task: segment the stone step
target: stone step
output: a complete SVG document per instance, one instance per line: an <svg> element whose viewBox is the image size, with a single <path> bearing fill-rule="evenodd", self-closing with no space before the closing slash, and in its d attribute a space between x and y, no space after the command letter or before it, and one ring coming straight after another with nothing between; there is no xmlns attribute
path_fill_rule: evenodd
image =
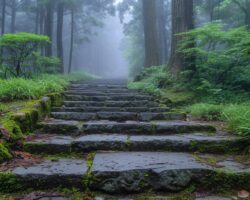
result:
<svg viewBox="0 0 250 200"><path fill-rule="evenodd" d="M125 95L108 96L93 96L75 95L64 95L64 98L69 101L138 101L142 100L149 101L153 101L154 99L153 97L142 95L131 95L129 96Z"/></svg>
<svg viewBox="0 0 250 200"><path fill-rule="evenodd" d="M64 188L71 188L75 187L84 189L85 185L84 186L83 181L87 176L88 168L87 161L83 160L69 159L63 159L59 160L46 160L40 163L34 164L28 167L18 167L13 169L11 173L15 176L16 184L20 182L20 186L25 190L28 188L43 189L49 189L61 187Z"/></svg>
<svg viewBox="0 0 250 200"><path fill-rule="evenodd" d="M223 158L212 155L215 160L220 160L216 163L221 167L218 168L212 164L204 162L196 158L205 158L211 155L198 154L194 155L186 153L147 152L146 152L113 152L108 153L98 153L92 156L93 158L87 161L83 159L73 159L45 160L40 163L36 163L23 167L14 167L9 173L8 177L5 178L6 184L11 182L14 178L16 184L20 187L19 190L23 190L27 188L40 189L65 188L71 189L73 187L83 189L86 187L93 191L101 191L112 194L119 193L119 194L126 193L142 192L151 190L156 191L163 191L176 192L184 190L190 186L197 188L217 187L237 188L242 187L242 182L246 186L250 186L250 169L238 162L227 156ZM16 190L16 186L9 189Z"/></svg>
<svg viewBox="0 0 250 200"><path fill-rule="evenodd" d="M116 96L132 96L141 95L149 97L150 97L152 96L143 93L127 91L125 94L125 92L117 93L107 92L97 91L99 92L93 91L95 92L91 91L87 92L80 90L82 91L73 90L69 90L67 91L66 91L62 94L69 95L76 95L91 96L89 97L94 96L107 96L111 97Z"/></svg>
<svg viewBox="0 0 250 200"><path fill-rule="evenodd" d="M80 85L72 85L68 88L73 89L127 89L129 88L125 85L100 85L84 84L84 85L82 84Z"/></svg>
<svg viewBox="0 0 250 200"><path fill-rule="evenodd" d="M217 136L219 135L212 136L205 134L196 134L192 135L188 134L184 134L167 136L157 135L153 136L143 135L132 135L132 136L121 134L93 134L91 135L86 135L77 137L54 135L37 135L27 142L24 145L25 150L31 153L59 154L64 153L82 153L100 151L160 151L183 152L189 152L212 153L216 154L231 153L240 153L247 147L239 140L242 139L231 136Z"/></svg>
<svg viewBox="0 0 250 200"><path fill-rule="evenodd" d="M88 112L90 113L84 112L52 112L50 116L53 118L57 119L70 120L89 121L94 120L105 120L126 121L130 120L135 121L144 121L163 120L183 120L187 119L185 114L175 113L161 113L143 112L139 113L135 112Z"/></svg>
<svg viewBox="0 0 250 200"><path fill-rule="evenodd" d="M124 122L102 121L91 121L83 123L83 122L72 121L62 120L56 120L50 119L50 120L42 122L38 124L38 128L40 128L39 132L43 133L71 135L72 134L86 134L109 133L135 134L146 135L148 134L153 135L166 135L186 133L204 132L208 133L213 133L217 130L211 125L206 124L184 121L177 121L155 122L142 122L132 121Z"/></svg>
<svg viewBox="0 0 250 200"><path fill-rule="evenodd" d="M92 107L86 106L88 107L54 107L52 108L52 112L138 112L169 112L170 110L170 108L166 107L129 107Z"/></svg>
<svg viewBox="0 0 250 200"><path fill-rule="evenodd" d="M84 106L99 107L103 106L106 107L136 107L145 106L154 107L158 107L159 105L158 103L145 100L140 100L142 101L102 101L104 102L96 101L64 101L63 104L64 106L71 107L79 107Z"/></svg>
<svg viewBox="0 0 250 200"><path fill-rule="evenodd" d="M129 89L112 89L96 88L81 88L75 89L77 88L73 89L75 88L69 88L68 91L72 92L81 93L79 92L92 93L108 93L106 94L113 93L125 93L123 94L132 93L138 93L136 94L141 93L137 90Z"/></svg>
<svg viewBox="0 0 250 200"><path fill-rule="evenodd" d="M205 132L214 132L217 130L213 126L205 124L192 122L182 121L177 121L155 122L139 122L133 121L123 122L101 121L94 121L92 122L88 122L83 124L83 129L82 131L87 134L106 133L112 133L135 134L163 134L163 135L179 133Z"/></svg>

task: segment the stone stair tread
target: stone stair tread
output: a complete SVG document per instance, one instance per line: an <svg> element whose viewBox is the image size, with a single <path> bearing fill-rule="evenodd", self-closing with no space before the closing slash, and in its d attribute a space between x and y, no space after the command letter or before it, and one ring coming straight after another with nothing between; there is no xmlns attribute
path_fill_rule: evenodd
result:
<svg viewBox="0 0 250 200"><path fill-rule="evenodd" d="M92 171L93 181L91 185L94 189L98 189L110 193L118 191L129 192L141 191L150 188L157 190L178 191L185 189L186 187L194 182L203 184L204 179L209 178L209 174L212 172L217 171L217 169L209 165L196 160L192 154L182 153L149 152L117 152L113 153L97 153L93 162ZM231 165L233 164L225 163L225 167L220 168L220 172L229 170L232 173ZM233 172L237 174L241 174L241 172L249 172L250 169L241 170L241 168L235 167ZM118 184L122 182L124 184Z"/></svg>
<svg viewBox="0 0 250 200"><path fill-rule="evenodd" d="M174 153L170 152L99 152L93 156L93 162L82 159L69 159L47 160L24 167L15 167L10 171L16 178L15 180L19 182L24 188L28 187L35 188L56 188L60 186L69 187L83 188L87 186L91 189L110 193L133 192L146 191L149 189L156 190L179 191L184 189L193 183L206 184L212 174L217 173L221 174L224 173L235 173L231 180L236 181L236 177L242 177L242 172L246 180L249 176L250 168L238 162L230 156L224 156L207 154ZM210 157L216 159L219 164L219 167L204 160ZM87 176L90 172L91 177ZM84 179L88 181L83 182ZM122 182L124 184L118 184Z"/></svg>
<svg viewBox="0 0 250 200"><path fill-rule="evenodd" d="M149 101L155 99L151 96L137 95L124 95L108 96L110 95L103 96L105 95L99 96L87 96L79 94L65 94L64 97L66 100L73 101L136 101L140 100Z"/></svg>
<svg viewBox="0 0 250 200"><path fill-rule="evenodd" d="M140 101L65 101L61 104L68 107L83 106L98 106L115 107L136 107L140 106L145 105L152 107L156 107L160 105L158 103L146 100L142 100Z"/></svg>
<svg viewBox="0 0 250 200"><path fill-rule="evenodd" d="M121 121L134 120L143 121L162 120L184 120L186 119L186 115L181 113L174 113L168 112L170 113L148 112L124 112L126 111L114 112L103 111L101 112L53 112L51 113L51 117L58 119L73 120L81 120L85 121L96 120L112 120Z"/></svg>
<svg viewBox="0 0 250 200"><path fill-rule="evenodd" d="M17 167L12 170L12 174L14 174L17 178L17 180L21 181L23 187L34 187L50 189L54 187L62 186L66 187L70 186L71 187L83 187L82 183L83 179L87 174L88 168L87 161L78 159L62 159L58 160L46 160L39 163L34 164L30 166L21 167Z"/></svg>
<svg viewBox="0 0 250 200"><path fill-rule="evenodd" d="M111 121L107 121L101 120L103 121L90 121L83 124L83 131L86 133L104 133L102 132L111 133L115 133L119 132L126 133L130 133L134 134L138 133L143 134L143 133L152 134L171 134L187 132L204 132L202 131L209 132L215 132L216 128L215 127L211 125L198 122L184 121L159 121L145 122L131 121L121 122Z"/></svg>
<svg viewBox="0 0 250 200"><path fill-rule="evenodd" d="M25 149L32 153L63 153L72 151L73 152L86 152L108 150L113 150L118 151L122 150L141 151L158 151L165 150L163 151L184 152L197 152L195 151L210 153L230 153L226 151L230 148L233 148L239 141L240 138L232 136L227 135L223 136L216 135L212 136L205 134L200 134L198 133L193 135L187 134L176 135L166 136L157 135L153 136L143 135L137 135L115 134L97 134L87 135L75 137L70 136L52 135L39 135L28 142L25 143Z"/></svg>
<svg viewBox="0 0 250 200"><path fill-rule="evenodd" d="M106 107L88 107L90 106L82 107L67 107L61 106L63 107L54 107L52 108L52 112L123 112L121 111L126 112L169 112L170 110L170 108L166 107L150 107L152 108L144 107Z"/></svg>

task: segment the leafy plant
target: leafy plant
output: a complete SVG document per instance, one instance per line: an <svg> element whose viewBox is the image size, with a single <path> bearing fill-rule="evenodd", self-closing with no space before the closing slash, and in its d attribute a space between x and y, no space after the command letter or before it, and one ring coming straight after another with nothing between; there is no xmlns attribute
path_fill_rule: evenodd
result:
<svg viewBox="0 0 250 200"><path fill-rule="evenodd" d="M22 65L29 60L30 57L32 57L32 52L36 51L39 47L48 44L50 41L48 37L43 35L39 35L30 33L26 33L22 32L23 33L11 34L5 34L0 37L0 48L2 48L5 53L3 57L2 56L2 60L12 66L9 68L4 69L6 70L10 70L11 74L19 78L22 74Z"/></svg>
<svg viewBox="0 0 250 200"><path fill-rule="evenodd" d="M220 89L227 89L234 90L238 89L249 90L250 82L249 76L250 72L249 48L250 44L250 33L246 27L233 28L228 30L221 24L217 22L213 23L209 23L199 28L194 29L186 33L182 33L185 37L184 41L180 46L178 50L188 56L194 56L196 59L196 70L192 73L192 81L185 85L201 93L207 92L209 93L220 92ZM193 42L195 37L196 46L187 49L188 44Z"/></svg>

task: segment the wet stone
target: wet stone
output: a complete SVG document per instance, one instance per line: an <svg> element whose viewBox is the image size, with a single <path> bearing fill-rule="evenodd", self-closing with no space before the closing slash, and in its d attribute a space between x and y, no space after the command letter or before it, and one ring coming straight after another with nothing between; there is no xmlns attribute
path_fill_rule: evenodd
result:
<svg viewBox="0 0 250 200"><path fill-rule="evenodd" d="M18 177L16 178L21 181L24 186L33 188L38 189L49 189L60 186L65 187L76 187L78 188L83 187L82 184L83 177L87 174L88 167L86 161L82 160L66 159L55 161L51 161L47 160L42 163L34 165L30 167L17 167L11 172Z"/></svg>
<svg viewBox="0 0 250 200"><path fill-rule="evenodd" d="M77 135L79 132L80 131L79 126L79 122L75 121L70 121L51 119L49 121L45 121L38 124L38 128L39 128L38 132L40 133L53 134L64 134L68 135L73 134Z"/></svg>
<svg viewBox="0 0 250 200"><path fill-rule="evenodd" d="M200 181L198 180L211 170L211 168L198 162L188 154L180 153L167 153L159 152L155 153L149 152L123 152L119 153L97 153L94 160L92 168L92 174L95 180L91 186L92 188L101 190L109 193L132 192L141 192L151 188L156 190L179 191L185 188L193 182Z"/></svg>
<svg viewBox="0 0 250 200"><path fill-rule="evenodd" d="M114 135L116 134L110 135L102 134L100 135L91 135L83 136L75 140L74 141L72 144L72 150L75 152L87 152L99 150L110 150L108 151L114 150L118 151L119 150L126 150L127 144L126 145L128 136L124 135Z"/></svg>
<svg viewBox="0 0 250 200"><path fill-rule="evenodd" d="M88 122L83 125L83 131L90 134L97 133L117 133L136 134L147 135L145 134L158 135L167 135L183 133L202 132L215 132L216 130L214 127L209 125L197 123L193 123L185 121L176 121L156 122L150 123L152 122L145 123L147 122L142 122L130 121L122 123L107 121L94 121L92 122Z"/></svg>
<svg viewBox="0 0 250 200"><path fill-rule="evenodd" d="M37 139L33 141L27 142L24 145L24 149L29 152L32 153L45 153L50 154L65 153L69 153L71 149L71 145L73 140L73 138L69 136L49 136L43 139Z"/></svg>

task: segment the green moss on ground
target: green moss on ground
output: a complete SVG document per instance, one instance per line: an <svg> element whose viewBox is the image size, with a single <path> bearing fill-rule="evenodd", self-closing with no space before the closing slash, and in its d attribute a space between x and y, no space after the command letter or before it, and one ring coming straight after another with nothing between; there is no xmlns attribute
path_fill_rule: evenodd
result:
<svg viewBox="0 0 250 200"><path fill-rule="evenodd" d="M0 143L0 163L6 160L8 160L12 158L12 156L9 151L4 145Z"/></svg>
<svg viewBox="0 0 250 200"><path fill-rule="evenodd" d="M20 183L15 175L9 172L0 172L0 183L4 183L5 184L0 184L0 192L5 193L9 193L17 191L19 191L24 188L22 188L22 184Z"/></svg>

